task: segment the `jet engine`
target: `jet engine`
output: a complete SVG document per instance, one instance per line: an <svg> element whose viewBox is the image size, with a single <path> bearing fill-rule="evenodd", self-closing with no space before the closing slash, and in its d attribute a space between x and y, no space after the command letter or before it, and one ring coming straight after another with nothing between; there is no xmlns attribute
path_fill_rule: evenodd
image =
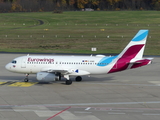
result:
<svg viewBox="0 0 160 120"><path fill-rule="evenodd" d="M38 72L36 77L38 81L44 81L49 82L56 81L57 76L53 73L43 72Z"/></svg>

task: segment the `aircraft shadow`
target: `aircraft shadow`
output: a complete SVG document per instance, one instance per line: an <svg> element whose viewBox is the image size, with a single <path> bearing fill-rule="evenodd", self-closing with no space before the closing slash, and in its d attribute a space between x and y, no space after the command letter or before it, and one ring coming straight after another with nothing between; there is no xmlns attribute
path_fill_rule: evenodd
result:
<svg viewBox="0 0 160 120"><path fill-rule="evenodd" d="M82 78L83 80L79 82L84 82L82 83L89 82L103 82L108 81L115 80L114 77L115 76L105 77L96 78L98 77L92 77L82 76ZM25 74L24 76L0 76L0 81L13 81L24 82L23 79L25 78ZM60 81L52 82L37 81L35 77L33 76L29 76L29 82L39 82L37 84L41 85L46 84L50 84L64 82L60 84L65 84L66 79L64 78L63 77ZM71 79L73 82L77 82L74 77L71 77Z"/></svg>

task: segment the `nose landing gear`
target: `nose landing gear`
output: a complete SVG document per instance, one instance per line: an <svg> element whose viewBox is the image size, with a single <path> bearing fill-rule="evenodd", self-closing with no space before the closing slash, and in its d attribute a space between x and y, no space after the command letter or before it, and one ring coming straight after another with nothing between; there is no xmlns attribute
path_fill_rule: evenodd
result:
<svg viewBox="0 0 160 120"><path fill-rule="evenodd" d="M30 80L28 78L29 74L26 74L26 77L24 78L24 82L28 82Z"/></svg>

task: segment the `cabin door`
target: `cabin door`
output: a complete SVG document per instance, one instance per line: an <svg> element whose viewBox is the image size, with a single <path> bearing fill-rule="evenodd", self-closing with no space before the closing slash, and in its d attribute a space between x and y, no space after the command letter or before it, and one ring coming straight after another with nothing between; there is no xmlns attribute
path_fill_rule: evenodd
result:
<svg viewBox="0 0 160 120"><path fill-rule="evenodd" d="M26 68L26 59L24 57L21 62L21 68Z"/></svg>

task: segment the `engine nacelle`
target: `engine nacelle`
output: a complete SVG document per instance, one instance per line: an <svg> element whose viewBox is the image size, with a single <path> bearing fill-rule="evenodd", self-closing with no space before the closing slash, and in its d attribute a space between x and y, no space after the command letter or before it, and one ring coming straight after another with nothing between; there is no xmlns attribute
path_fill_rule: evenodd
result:
<svg viewBox="0 0 160 120"><path fill-rule="evenodd" d="M42 72L38 72L36 77L38 81L42 81L51 82L56 80L56 75L54 73Z"/></svg>

